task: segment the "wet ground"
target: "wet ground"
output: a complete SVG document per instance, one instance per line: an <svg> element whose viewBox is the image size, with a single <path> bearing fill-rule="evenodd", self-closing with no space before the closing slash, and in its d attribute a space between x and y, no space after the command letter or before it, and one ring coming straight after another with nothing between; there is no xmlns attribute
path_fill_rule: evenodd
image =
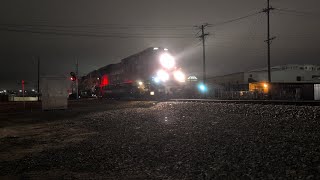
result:
<svg viewBox="0 0 320 180"><path fill-rule="evenodd" d="M0 179L24 178L29 179L125 179L275 179L320 179L320 107L314 106L265 105L250 104L183 102L129 102L103 101L99 103L89 103L66 111L21 113L6 115L2 113L0 117Z"/></svg>

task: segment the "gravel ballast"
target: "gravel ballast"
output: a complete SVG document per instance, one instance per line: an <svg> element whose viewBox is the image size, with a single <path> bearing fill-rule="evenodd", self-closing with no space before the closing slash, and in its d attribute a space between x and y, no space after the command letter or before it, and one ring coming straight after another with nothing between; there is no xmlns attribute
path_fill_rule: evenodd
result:
<svg viewBox="0 0 320 180"><path fill-rule="evenodd" d="M185 102L142 102L129 105L115 105L111 108L99 108L99 111L82 114L80 110L75 117L62 118L63 114L56 118L50 117L50 121L45 121L46 115L39 116L36 123L26 123L0 127L0 178L58 179L62 178L91 179L233 179L320 179L320 107L314 106L270 105L248 104L218 103ZM28 117L31 122L32 118Z"/></svg>

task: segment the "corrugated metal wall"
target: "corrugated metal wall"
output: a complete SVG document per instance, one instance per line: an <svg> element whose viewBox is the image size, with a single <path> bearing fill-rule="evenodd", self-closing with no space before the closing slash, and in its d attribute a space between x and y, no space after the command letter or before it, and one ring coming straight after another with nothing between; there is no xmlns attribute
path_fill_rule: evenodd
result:
<svg viewBox="0 0 320 180"><path fill-rule="evenodd" d="M314 87L314 96L315 100L320 100L320 84L315 84Z"/></svg>

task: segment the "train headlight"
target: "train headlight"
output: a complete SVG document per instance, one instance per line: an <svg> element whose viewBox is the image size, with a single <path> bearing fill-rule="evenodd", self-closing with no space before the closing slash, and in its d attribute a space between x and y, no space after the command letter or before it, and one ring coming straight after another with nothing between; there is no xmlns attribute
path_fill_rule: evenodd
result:
<svg viewBox="0 0 320 180"><path fill-rule="evenodd" d="M160 62L163 67L167 69L172 69L175 65L175 58L174 60L173 56L170 55L166 53L164 55L163 53L160 57Z"/></svg>
<svg viewBox="0 0 320 180"><path fill-rule="evenodd" d="M155 77L154 76L153 81L158 84L160 81L161 80L157 77Z"/></svg>
<svg viewBox="0 0 320 180"><path fill-rule="evenodd" d="M186 78L184 73L180 71L175 71L173 74L176 81L181 82L185 82L185 80Z"/></svg>
<svg viewBox="0 0 320 180"><path fill-rule="evenodd" d="M159 70L157 73L157 79L158 79L163 82L165 82L169 80L169 75L166 71L162 70Z"/></svg>

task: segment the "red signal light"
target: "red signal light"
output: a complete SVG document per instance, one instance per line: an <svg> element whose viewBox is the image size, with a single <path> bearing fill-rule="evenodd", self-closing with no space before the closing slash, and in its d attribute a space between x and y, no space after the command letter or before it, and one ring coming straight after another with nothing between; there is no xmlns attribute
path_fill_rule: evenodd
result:
<svg viewBox="0 0 320 180"><path fill-rule="evenodd" d="M70 72L71 77L70 78L71 81L76 81L77 77L75 73L74 72Z"/></svg>

